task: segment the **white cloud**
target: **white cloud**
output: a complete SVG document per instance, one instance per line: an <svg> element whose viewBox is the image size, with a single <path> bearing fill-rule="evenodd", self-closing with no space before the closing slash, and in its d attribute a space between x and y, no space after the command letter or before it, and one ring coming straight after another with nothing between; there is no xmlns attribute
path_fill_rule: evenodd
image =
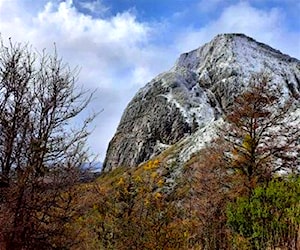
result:
<svg viewBox="0 0 300 250"><path fill-rule="evenodd" d="M239 3L231 5L225 8L217 19L210 22L205 26L198 29L191 27L181 33L177 38L177 46L179 51L187 51L198 47L205 42L209 41L216 35L220 33L243 33L257 40L268 44L277 49L279 49L283 52L295 57L300 58L300 40L299 42L300 32L294 32L287 30L284 25L286 16L284 14L280 9L274 8L267 10L260 10L251 6L248 2L240 2Z"/></svg>
<svg viewBox="0 0 300 250"><path fill-rule="evenodd" d="M143 85L157 74L171 67L177 57L181 53L198 47L218 33L231 32L242 32L294 56L300 57L300 51L297 52L297 40L299 35L285 30L283 23L285 18L278 8L265 11L259 10L244 2L228 6L221 13L217 19L198 29L186 25L184 30L178 30L169 23L151 23L139 22L133 13L129 11L116 14L108 18L97 17L82 13L77 10L71 0L63 1L52 0L39 5L41 8L30 9L27 5L28 11L24 11L24 0L0 0L0 29L3 38L12 37L14 41L28 42L39 50L46 48L51 54L55 42L60 56L73 67L78 65L81 69L79 77L79 82L88 88L98 88L96 99L90 109L97 111L104 109L95 122L96 128L89 142L91 147L95 153L100 153L100 159L104 158L107 145L114 132L125 107L139 87ZM89 4L81 2L81 7L94 11L107 11L100 0ZM213 0L216 6L221 4L219 0ZM168 30L177 30L171 34ZM168 43L161 42L166 38ZM161 44L156 44L157 40Z"/></svg>
<svg viewBox="0 0 300 250"><path fill-rule="evenodd" d="M89 12L94 14L101 15L105 14L110 8L104 5L101 0L94 0L96 1L86 2L79 1L79 5L84 9L89 11Z"/></svg>
<svg viewBox="0 0 300 250"><path fill-rule="evenodd" d="M93 151L100 154L101 159L103 159L107 145L114 132L124 108L139 86L143 85L166 66L168 60L158 48L149 44L149 38L152 33L152 28L146 23L138 22L133 14L129 12L120 13L108 19L97 18L78 12L71 1L57 3L51 0L37 13L25 13L18 1L0 0L0 30L4 39L11 37L17 42L28 42L39 50L46 48L51 54L55 43L60 56L73 67L78 65L81 69L79 77L80 83L89 88L98 88L97 97L91 108L97 111L104 109L95 122L95 130L90 140L90 144Z"/></svg>

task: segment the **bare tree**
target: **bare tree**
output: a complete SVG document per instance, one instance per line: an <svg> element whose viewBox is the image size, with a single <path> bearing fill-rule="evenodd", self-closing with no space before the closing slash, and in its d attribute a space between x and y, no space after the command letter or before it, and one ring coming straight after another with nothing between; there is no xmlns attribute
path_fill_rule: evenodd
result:
<svg viewBox="0 0 300 250"><path fill-rule="evenodd" d="M5 212L6 218L1 217L0 242L6 249L33 249L38 248L38 242L42 242L51 236L46 234L42 237L38 232L50 230L48 224L53 222L53 207L60 208L72 201L64 201L60 196L63 191L67 197L67 192L77 180L79 169L87 159L86 139L89 134L88 127L94 116L86 118L80 126L75 127L74 119L85 109L91 100L92 94L76 87L77 71L71 69L59 59L55 51L54 56L44 53L35 53L28 45L14 44L10 40L7 46L1 40L0 49L0 182L0 209ZM53 247L50 242L48 245L44 242L44 249ZM62 216L63 212L57 217Z"/></svg>

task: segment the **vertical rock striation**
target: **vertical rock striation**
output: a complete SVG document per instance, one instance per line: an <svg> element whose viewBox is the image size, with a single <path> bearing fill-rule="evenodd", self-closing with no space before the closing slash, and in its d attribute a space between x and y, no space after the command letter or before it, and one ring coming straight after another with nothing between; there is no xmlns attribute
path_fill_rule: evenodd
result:
<svg viewBox="0 0 300 250"><path fill-rule="evenodd" d="M282 86L285 94L300 98L300 61L270 47L242 34L223 34L217 36L210 42L195 50L181 55L172 69L167 72L160 74L139 91L128 105L124 112L116 132L109 145L103 169L109 171L119 166L133 167L157 154L183 138L204 128L221 117L231 104L235 96L245 89L250 78L254 73L267 72L272 76L273 84Z"/></svg>

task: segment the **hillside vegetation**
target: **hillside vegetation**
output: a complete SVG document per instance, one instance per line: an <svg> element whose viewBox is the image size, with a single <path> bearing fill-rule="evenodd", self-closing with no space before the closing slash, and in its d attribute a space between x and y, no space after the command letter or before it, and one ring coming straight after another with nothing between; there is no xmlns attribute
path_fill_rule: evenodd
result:
<svg viewBox="0 0 300 250"><path fill-rule="evenodd" d="M288 124L286 114L295 108L291 98L284 102L279 101L280 88L270 88L271 79L263 73L252 78L249 89L236 99L231 110L225 118L228 125L222 128L218 139L195 155L184 167L180 176L174 180L172 173L176 167L167 163L168 154L163 154L134 169L120 168L105 174L96 181L93 192L97 194L90 211L78 219L74 227L83 229L79 235L88 249L297 249L299 245L300 206L299 149L299 131L292 121Z"/></svg>
<svg viewBox="0 0 300 250"><path fill-rule="evenodd" d="M208 144L183 165L173 157L183 144L177 143L150 160L135 167L121 166L101 174L98 179L88 182L82 167L88 159L85 143L89 132L87 128L93 117L86 119L79 129L70 129L73 119L85 109L92 96L75 88L75 78L74 73L55 56L33 54L27 46L10 44L5 47L2 42L0 53L0 149L0 249L16 250L55 249L150 249L250 249L300 249L300 188L299 107L296 98L283 93L281 89L273 85L271 77L263 73L252 76L247 89L234 100L224 116L224 123L219 129L215 140Z"/></svg>

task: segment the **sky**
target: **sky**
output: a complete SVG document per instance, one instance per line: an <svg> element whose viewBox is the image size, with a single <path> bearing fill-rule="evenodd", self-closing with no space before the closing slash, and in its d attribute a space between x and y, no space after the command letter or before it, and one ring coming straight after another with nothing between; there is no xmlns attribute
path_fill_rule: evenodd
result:
<svg viewBox="0 0 300 250"><path fill-rule="evenodd" d="M53 54L55 45L59 56L72 68L76 67L80 68L79 78L77 84L91 90L97 90L93 100L85 114L101 111L92 126L93 131L88 141L91 152L98 156L98 160L103 162L108 144L115 132L122 114L128 103L138 90L158 74L170 69L180 54L197 48L209 41L219 33L243 33L261 42L266 43L282 52L300 59L300 0L248 0L243 1L235 0L65 0L0 0L0 31L2 39L6 41L11 37L14 42L29 43L38 51L45 49L49 54Z"/></svg>

